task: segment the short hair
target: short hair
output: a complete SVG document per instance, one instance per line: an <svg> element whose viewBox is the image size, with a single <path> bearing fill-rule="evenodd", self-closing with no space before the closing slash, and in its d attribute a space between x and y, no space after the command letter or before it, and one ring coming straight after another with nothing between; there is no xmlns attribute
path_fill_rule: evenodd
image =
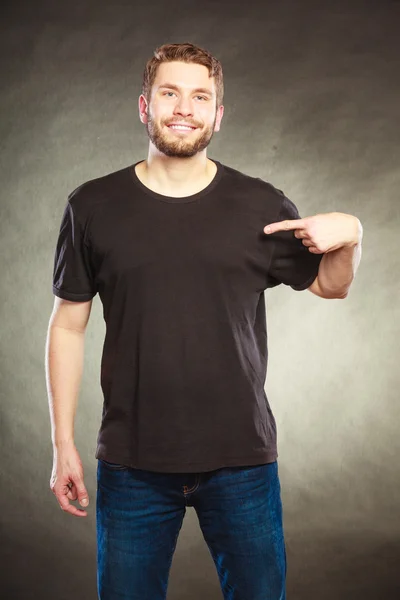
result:
<svg viewBox="0 0 400 600"><path fill-rule="evenodd" d="M214 77L215 81L216 95L216 106L217 108L222 104L224 91L222 67L220 61L213 56L209 51L187 42L179 44L165 44L157 48L154 52L154 56L147 61L143 74L142 93L149 102L151 91L157 72L158 66L162 63L178 61L203 65L207 67L209 72L209 78Z"/></svg>

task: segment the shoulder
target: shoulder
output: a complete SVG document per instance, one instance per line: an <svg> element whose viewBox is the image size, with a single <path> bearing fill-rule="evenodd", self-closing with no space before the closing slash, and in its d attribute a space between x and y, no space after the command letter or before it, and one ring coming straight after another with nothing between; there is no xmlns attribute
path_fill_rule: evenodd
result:
<svg viewBox="0 0 400 600"><path fill-rule="evenodd" d="M261 211L264 215L272 220L278 220L281 214L283 219L294 218L297 213L297 209L294 203L288 199L282 190L274 186L271 182L258 177L252 176L224 164L224 170L226 186L240 195L247 206L251 206Z"/></svg>
<svg viewBox="0 0 400 600"><path fill-rule="evenodd" d="M223 164L226 179L234 183L234 184L251 190L263 192L267 194L275 196L278 198L283 199L284 195L283 191L277 188L271 183L259 177L252 176L224 164Z"/></svg>
<svg viewBox="0 0 400 600"><path fill-rule="evenodd" d="M84 219L97 207L111 201L116 194L121 192L125 188L128 183L130 175L130 166L83 182L69 192L67 202L71 207L73 211Z"/></svg>

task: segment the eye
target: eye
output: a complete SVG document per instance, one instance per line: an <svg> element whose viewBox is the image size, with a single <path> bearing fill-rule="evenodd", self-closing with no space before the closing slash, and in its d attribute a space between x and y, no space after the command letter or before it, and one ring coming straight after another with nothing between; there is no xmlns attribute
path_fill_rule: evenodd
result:
<svg viewBox="0 0 400 600"><path fill-rule="evenodd" d="M209 99L207 98L202 96L198 96L196 97L206 101L207 100Z"/></svg>
<svg viewBox="0 0 400 600"><path fill-rule="evenodd" d="M165 96L169 94L174 94L174 92L168 91L166 92L164 92L163 95Z"/></svg>

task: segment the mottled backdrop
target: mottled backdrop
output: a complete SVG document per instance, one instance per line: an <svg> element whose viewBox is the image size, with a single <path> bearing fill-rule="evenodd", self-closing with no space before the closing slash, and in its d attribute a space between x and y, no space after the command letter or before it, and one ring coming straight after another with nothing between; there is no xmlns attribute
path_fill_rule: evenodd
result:
<svg viewBox="0 0 400 600"><path fill-rule="evenodd" d="M63 514L49 488L52 454L44 368L45 340L53 303L52 270L55 245L66 195L81 183L147 157L148 140L136 108L144 65L158 44L189 41L206 47L223 62L225 85L225 117L207 155L251 175L270 181L297 204L302 216L338 210L358 216L364 227L363 259L347 300L326 300L282 286L267 293L270 358L266 389L277 420L287 544L289 600L376 600L400 597L399 347L400 299L399 217L400 3L393 1L268 1L136 2L132 0L63 2L24 0L4 3L1 30L1 343L1 597L7 599L95 599L95 443L101 415L100 360L105 329L99 296L94 301L86 339L85 367L77 415L76 442L84 464L91 504L87 520ZM168 600L222 599L217 575L193 508L189 508L174 556L168 594Z"/></svg>

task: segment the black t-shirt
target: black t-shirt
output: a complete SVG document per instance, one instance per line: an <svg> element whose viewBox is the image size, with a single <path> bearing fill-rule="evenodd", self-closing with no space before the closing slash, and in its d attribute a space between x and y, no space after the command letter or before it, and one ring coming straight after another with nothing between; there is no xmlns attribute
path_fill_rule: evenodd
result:
<svg viewBox="0 0 400 600"><path fill-rule="evenodd" d="M267 366L267 338L264 291L281 283L300 291L310 286L317 274L322 255L313 255L291 231L266 235L262 229L271 222L300 218L296 206L271 184L247 175L214 160L218 170L212 182L199 193L181 198L169 197L152 191L141 183L134 170L136 164L84 183L70 194L62 218L54 261L53 294L65 299L80 302L91 300L99 292L106 326L100 378L104 402L96 458L158 472L204 472L224 467L257 465L277 460L276 425L264 388Z"/></svg>

